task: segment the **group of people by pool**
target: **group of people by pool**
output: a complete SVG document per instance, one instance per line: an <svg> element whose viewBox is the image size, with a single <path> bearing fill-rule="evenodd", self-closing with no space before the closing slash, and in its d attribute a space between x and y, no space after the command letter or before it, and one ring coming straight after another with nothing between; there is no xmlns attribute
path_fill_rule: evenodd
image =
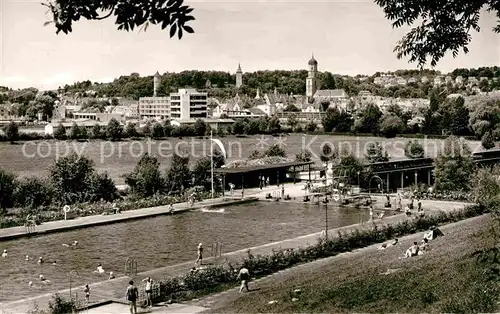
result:
<svg viewBox="0 0 500 314"><path fill-rule="evenodd" d="M433 226L424 234L420 244L415 240L412 245L405 251L404 256L399 258L409 258L422 255L428 252L430 248L429 247L429 242L435 239L440 236L444 235L440 229ZM399 239L395 239L389 243L385 243L378 247L379 250L383 250L387 249L392 246L399 244Z"/></svg>

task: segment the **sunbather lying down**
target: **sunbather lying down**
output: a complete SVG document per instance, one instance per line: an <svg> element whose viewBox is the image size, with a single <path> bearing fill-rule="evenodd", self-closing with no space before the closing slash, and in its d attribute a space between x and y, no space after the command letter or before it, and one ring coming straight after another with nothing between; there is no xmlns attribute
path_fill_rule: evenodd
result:
<svg viewBox="0 0 500 314"><path fill-rule="evenodd" d="M426 239L429 241L430 241L440 236L444 236L443 232L438 228L437 228L434 226L433 225L425 235L424 233L424 239Z"/></svg>
<svg viewBox="0 0 500 314"><path fill-rule="evenodd" d="M399 239L395 239L391 242L385 243L378 247L379 250L383 250L389 248L387 247L393 246L399 243L398 240Z"/></svg>

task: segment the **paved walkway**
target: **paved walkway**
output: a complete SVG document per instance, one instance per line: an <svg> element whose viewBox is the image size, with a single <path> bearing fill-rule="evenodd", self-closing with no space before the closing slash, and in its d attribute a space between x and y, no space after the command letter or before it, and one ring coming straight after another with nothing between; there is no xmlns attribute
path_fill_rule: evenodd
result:
<svg viewBox="0 0 500 314"><path fill-rule="evenodd" d="M250 249L253 254L269 254L274 250L303 247L316 243L322 232L317 233L255 247L245 249L225 254L221 258L215 259L207 259L206 263L214 263L221 264L229 262L236 262L247 256L247 250ZM91 300L96 302L117 299L124 299L127 282L131 279L127 277L122 277L114 280L97 283L91 285L92 293ZM53 294L47 294L36 297L0 304L0 314L2 309L6 314L21 313L25 313L32 308L35 301L41 308L45 308L50 300ZM149 276L155 279L162 280L160 279L186 274L193 266L194 261L161 268L141 273L136 277L136 281ZM464 207L464 203L429 201L422 201L424 208L429 209L427 212L435 210L451 211ZM371 228L372 223L364 223L333 229L328 231L330 236L337 236L338 231L347 232L356 229L364 229ZM397 215L388 217L381 220L376 220L375 224L380 225L393 224L408 219L403 213ZM82 293L84 287L76 287L72 291ZM68 296L70 291L64 290L59 292L63 296ZM254 195L259 196L262 192L265 196L266 191L259 191Z"/></svg>
<svg viewBox="0 0 500 314"><path fill-rule="evenodd" d="M192 305L182 304L173 304L166 306L155 306L152 308L143 309L137 307L138 313L145 313L168 314L194 314L202 312L208 309L208 308L201 307ZM113 303L101 306L89 309L82 313L89 314L120 314L129 313L129 306L125 304L117 303Z"/></svg>

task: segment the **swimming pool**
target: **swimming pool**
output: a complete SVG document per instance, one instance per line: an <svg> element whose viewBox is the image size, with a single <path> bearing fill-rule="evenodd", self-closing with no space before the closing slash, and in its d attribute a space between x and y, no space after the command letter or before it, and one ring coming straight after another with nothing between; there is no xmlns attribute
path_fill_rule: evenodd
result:
<svg viewBox="0 0 500 314"><path fill-rule="evenodd" d="M0 302L11 301L69 288L68 272L75 270L79 275L72 279L74 286L101 281L107 278L93 273L99 262L107 272L113 271L117 277L124 275L124 266L127 258L132 257L138 261L138 272L176 264L196 259L198 242L203 242L208 257L213 242L222 243L224 253L317 232L323 230L325 225L325 211L324 206L288 203L256 202L209 211L199 210L171 216L164 216L88 228L2 242L0 246L0 250L7 249L9 257L0 259ZM368 211L364 210L328 205L328 227L334 228L358 223L368 220ZM32 281L37 284L39 274L43 274L53 284L30 289L27 282ZM79 242L77 246L65 247L63 243L71 243L75 240ZM36 263L41 255L46 262L41 266ZM29 261L24 260L26 255L31 256ZM57 266L50 265L55 259Z"/></svg>

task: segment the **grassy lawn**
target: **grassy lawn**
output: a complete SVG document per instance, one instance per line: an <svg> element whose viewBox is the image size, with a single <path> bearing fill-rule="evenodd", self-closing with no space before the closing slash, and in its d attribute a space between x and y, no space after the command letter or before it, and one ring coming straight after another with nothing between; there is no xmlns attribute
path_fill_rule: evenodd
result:
<svg viewBox="0 0 500 314"><path fill-rule="evenodd" d="M182 151L188 150L192 164L200 157L205 155L210 146L208 138L204 140L186 137L182 139L170 138L163 140L145 141L133 141L127 140L119 142L91 141L87 142L67 141L34 141L12 145L6 142L0 143L0 167L8 170L20 176L47 176L47 171L56 156L62 156L71 152L78 152L94 160L99 171L107 171L111 178L118 184L124 184L123 174L130 173L144 152L149 152L157 156L160 160L162 168L168 167L175 147ZM355 153L363 157L368 143L376 141L383 143L389 154L394 159L404 158L404 146L409 139L398 138L394 139L367 137L320 135L310 135L304 136L295 134L287 137L283 144L288 156L292 158L303 148L309 148L318 156L321 145L325 142L331 143L337 150L341 148L349 148ZM278 143L277 139L267 135L265 142L259 142L260 136L251 136L244 138L239 138L232 136L228 136L221 139L226 149L229 161L246 158L254 150L264 145L263 149L269 147L263 144L272 145ZM434 139L420 140L425 148L428 156L435 156L442 145L443 141ZM469 142L472 150L477 148L479 142Z"/></svg>
<svg viewBox="0 0 500 314"><path fill-rule="evenodd" d="M212 313L292 313L305 312L342 313L348 312L389 313L432 313L441 312L456 313L495 312L498 293L487 280L482 268L477 265L471 255L476 249L491 245L493 240L488 231L492 221L488 216L482 216L440 228L446 235L431 242L429 254L409 259L399 259L414 240L421 240L422 233L403 238L399 245L380 251L374 246L354 252L300 266L253 283L249 286L260 290L240 295L232 291L215 299L215 303L209 305ZM300 289L301 293L294 293L294 289ZM394 273L385 274L390 268ZM278 302L274 304L268 304L273 300Z"/></svg>

